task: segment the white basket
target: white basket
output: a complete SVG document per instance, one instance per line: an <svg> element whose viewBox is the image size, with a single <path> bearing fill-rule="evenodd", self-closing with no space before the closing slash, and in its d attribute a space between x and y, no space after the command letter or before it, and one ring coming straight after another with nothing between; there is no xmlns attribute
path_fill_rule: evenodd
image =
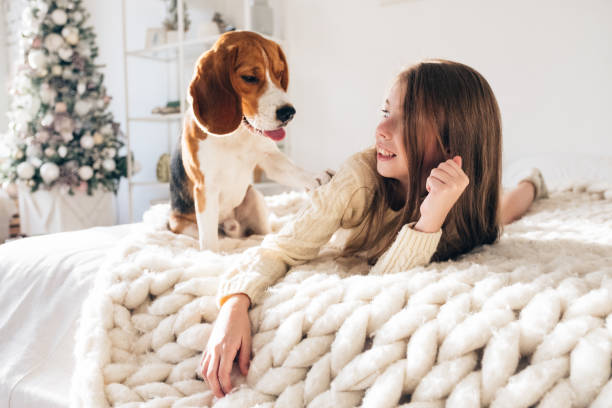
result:
<svg viewBox="0 0 612 408"><path fill-rule="evenodd" d="M97 190L90 196L85 193L77 192L73 195L61 192L56 188L49 190L42 189L32 193L28 187L21 184L19 188L19 206L21 233L29 236L83 229L99 226L108 226L116 224L115 197L112 192Z"/></svg>

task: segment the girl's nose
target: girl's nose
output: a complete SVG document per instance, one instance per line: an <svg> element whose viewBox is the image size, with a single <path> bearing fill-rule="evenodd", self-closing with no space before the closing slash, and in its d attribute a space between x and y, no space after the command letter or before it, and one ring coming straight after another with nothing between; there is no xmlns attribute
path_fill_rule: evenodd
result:
<svg viewBox="0 0 612 408"><path fill-rule="evenodd" d="M376 137L381 139L386 140L390 139L390 135L389 137L387 134L382 127L382 126L379 125L376 129Z"/></svg>
<svg viewBox="0 0 612 408"><path fill-rule="evenodd" d="M377 140L381 140L385 141L389 140L389 136L388 138L384 133L380 132L376 132L376 138Z"/></svg>

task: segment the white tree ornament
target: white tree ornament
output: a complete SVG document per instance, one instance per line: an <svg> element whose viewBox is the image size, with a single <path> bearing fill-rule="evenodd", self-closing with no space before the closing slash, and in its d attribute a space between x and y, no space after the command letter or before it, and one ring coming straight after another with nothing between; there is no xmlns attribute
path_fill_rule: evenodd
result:
<svg viewBox="0 0 612 408"><path fill-rule="evenodd" d="M83 20L83 14L80 12L78 11L74 13L72 17L73 17L74 22L78 24L79 23Z"/></svg>
<svg viewBox="0 0 612 408"><path fill-rule="evenodd" d="M89 149L93 148L95 144L94 140L92 136L87 134L87 135L82 136L80 140L80 145L85 149Z"/></svg>
<svg viewBox="0 0 612 408"><path fill-rule="evenodd" d="M89 112L92 107L90 102L86 100L80 100L75 104L74 109L75 113L80 116L84 116L85 115Z"/></svg>
<svg viewBox="0 0 612 408"><path fill-rule="evenodd" d="M67 61L67 62L70 61L73 55L73 51L72 49L67 47L62 47L58 52L58 54L62 60Z"/></svg>
<svg viewBox="0 0 612 408"><path fill-rule="evenodd" d="M49 4L48 6L47 2L40 0L42 1L37 1L34 6L38 11L38 15L40 16L42 15L46 15L49 9Z"/></svg>
<svg viewBox="0 0 612 408"><path fill-rule="evenodd" d="M74 45L78 44L79 40L79 32L78 28L71 26L65 26L62 31L62 35L65 39L68 44L73 45Z"/></svg>
<svg viewBox="0 0 612 408"><path fill-rule="evenodd" d="M59 146L59 147L57 151L58 155L62 158L66 157L66 156L68 152L67 147L63 145Z"/></svg>
<svg viewBox="0 0 612 408"><path fill-rule="evenodd" d="M63 26L67 21L68 16L64 10L58 8L53 11L51 15L51 18L54 23L59 26Z"/></svg>
<svg viewBox="0 0 612 408"><path fill-rule="evenodd" d="M28 180L32 178L34 175L35 170L33 166L28 162L21 162L17 167L17 173L20 179L24 180Z"/></svg>
<svg viewBox="0 0 612 408"><path fill-rule="evenodd" d="M31 67L36 70L41 69L45 67L47 60L47 58L42 50L34 50L29 53L28 58L28 62Z"/></svg>
<svg viewBox="0 0 612 408"><path fill-rule="evenodd" d="M54 181L59 177L60 171L59 167L55 163L51 162L45 162L40 168L40 174L44 182L48 184Z"/></svg>
<svg viewBox="0 0 612 408"><path fill-rule="evenodd" d="M47 50L51 52L56 52L65 44L63 39L62 36L56 33L51 33L46 36L44 41L44 45Z"/></svg>
<svg viewBox="0 0 612 408"><path fill-rule="evenodd" d="M116 167L116 164L114 160L112 159L105 159L102 164L103 168L107 171L114 171Z"/></svg>
<svg viewBox="0 0 612 408"><path fill-rule="evenodd" d="M82 180L86 181L92 178L93 174L94 174L93 169L89 166L84 166L80 168L79 167L78 174L79 176Z"/></svg>

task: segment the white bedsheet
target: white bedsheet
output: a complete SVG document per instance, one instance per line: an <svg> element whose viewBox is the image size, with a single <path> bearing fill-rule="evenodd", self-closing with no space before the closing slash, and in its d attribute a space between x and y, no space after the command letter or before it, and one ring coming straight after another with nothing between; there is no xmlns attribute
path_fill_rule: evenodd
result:
<svg viewBox="0 0 612 408"><path fill-rule="evenodd" d="M137 228L137 224L109 227L101 227L78 231L29 238L0 245L0 407L21 408L29 407L46 408L68 407L69 402L70 382L74 364L73 351L75 327L82 303L94 281L96 273L106 253L118 239Z"/></svg>

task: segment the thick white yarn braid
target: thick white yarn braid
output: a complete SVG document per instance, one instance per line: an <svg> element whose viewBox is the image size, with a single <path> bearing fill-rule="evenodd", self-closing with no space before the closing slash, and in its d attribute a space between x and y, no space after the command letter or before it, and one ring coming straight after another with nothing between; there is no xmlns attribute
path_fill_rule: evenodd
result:
<svg viewBox="0 0 612 408"><path fill-rule="evenodd" d="M77 341L77 367L73 388L73 406L164 407L396 407L533 407L611 407L612 399L612 191L604 186L575 186L574 191L554 192L549 200L538 201L528 216L508 227L500 243L473 251L455 262L440 263L394 275L368 276L364 264L346 264L323 258L295 268L271 288L265 300L250 311L253 336L253 357L246 380L235 367L232 376L233 392L218 400L195 373L218 312L215 301L218 276L238 254L222 256L196 250L194 241L155 228L132 238L114 255L85 306ZM276 228L301 204L303 197L295 194L270 198ZM225 250L252 245L257 241L225 240Z"/></svg>

